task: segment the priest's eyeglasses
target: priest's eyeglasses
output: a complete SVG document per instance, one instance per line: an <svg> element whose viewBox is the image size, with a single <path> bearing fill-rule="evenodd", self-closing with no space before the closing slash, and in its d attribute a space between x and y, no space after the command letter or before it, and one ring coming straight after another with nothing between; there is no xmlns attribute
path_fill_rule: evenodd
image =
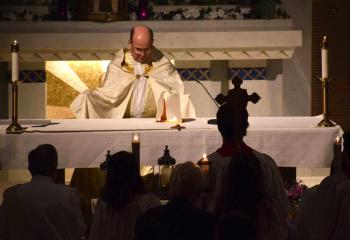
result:
<svg viewBox="0 0 350 240"><path fill-rule="evenodd" d="M152 49L150 48L144 48L146 49L140 48L136 48L132 46L133 51L137 54L150 54Z"/></svg>

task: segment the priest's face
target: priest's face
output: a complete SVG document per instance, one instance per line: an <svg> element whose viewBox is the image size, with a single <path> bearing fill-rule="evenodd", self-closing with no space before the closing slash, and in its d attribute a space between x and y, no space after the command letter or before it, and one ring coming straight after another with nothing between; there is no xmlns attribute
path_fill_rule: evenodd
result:
<svg viewBox="0 0 350 240"><path fill-rule="evenodd" d="M136 31L139 29L135 29L135 32L131 40L129 40L129 44L132 56L134 60L140 63L149 63L151 60L151 56L152 50L153 40L151 36L148 31Z"/></svg>

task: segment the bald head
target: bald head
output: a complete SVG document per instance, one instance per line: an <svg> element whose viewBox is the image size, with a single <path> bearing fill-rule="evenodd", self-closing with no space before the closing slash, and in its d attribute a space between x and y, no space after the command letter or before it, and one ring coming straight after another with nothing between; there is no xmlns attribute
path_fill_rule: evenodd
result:
<svg viewBox="0 0 350 240"><path fill-rule="evenodd" d="M146 63L150 62L151 52L152 52L153 38L153 31L149 28L145 26L136 26L131 29L129 43L131 53L135 61L142 63Z"/></svg>
<svg viewBox="0 0 350 240"><path fill-rule="evenodd" d="M150 39L148 40L153 40L153 31L149 27L141 25L140 25L132 28L130 32L130 42L132 42L134 37L138 39L143 38Z"/></svg>

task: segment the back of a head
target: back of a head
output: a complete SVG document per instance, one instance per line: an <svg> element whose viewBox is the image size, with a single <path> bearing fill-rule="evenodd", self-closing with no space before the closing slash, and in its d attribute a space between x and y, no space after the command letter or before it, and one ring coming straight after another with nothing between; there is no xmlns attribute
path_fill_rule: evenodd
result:
<svg viewBox="0 0 350 240"><path fill-rule="evenodd" d="M169 192L172 197L181 197L193 202L196 201L199 196L201 189L201 173L198 167L194 163L190 162L186 162L181 164L177 164L171 176L169 184Z"/></svg>
<svg viewBox="0 0 350 240"><path fill-rule="evenodd" d="M47 144L43 144L32 150L30 152L28 155L28 164L29 162L28 168L32 176L39 175L52 175L55 171L57 168L58 161L58 157L56 149L53 145Z"/></svg>
<svg viewBox="0 0 350 240"><path fill-rule="evenodd" d="M229 140L242 140L245 135L246 135L246 131L249 125L248 120L248 113L246 109L247 108L243 108L236 106L232 103L224 103L219 109L217 113L217 122L218 128L223 138Z"/></svg>
<svg viewBox="0 0 350 240"><path fill-rule="evenodd" d="M107 168L106 183L103 190L102 195L102 199L109 204L115 209L119 209L128 204L131 199L137 194L142 194L145 192L144 187L141 176L140 176L138 167L137 162L133 154L125 151L121 151L112 155L108 163Z"/></svg>

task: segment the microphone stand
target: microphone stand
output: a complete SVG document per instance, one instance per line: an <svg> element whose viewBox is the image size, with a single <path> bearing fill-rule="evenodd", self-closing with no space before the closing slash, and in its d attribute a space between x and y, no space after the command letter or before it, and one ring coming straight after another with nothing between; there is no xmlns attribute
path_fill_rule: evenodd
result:
<svg viewBox="0 0 350 240"><path fill-rule="evenodd" d="M207 94L217 107L217 108L221 107L219 105L212 96L207 89L198 79L194 79L194 81L195 81L202 86L205 91ZM217 125L215 124L217 124L217 120L215 119L210 119L206 122L209 124Z"/></svg>

